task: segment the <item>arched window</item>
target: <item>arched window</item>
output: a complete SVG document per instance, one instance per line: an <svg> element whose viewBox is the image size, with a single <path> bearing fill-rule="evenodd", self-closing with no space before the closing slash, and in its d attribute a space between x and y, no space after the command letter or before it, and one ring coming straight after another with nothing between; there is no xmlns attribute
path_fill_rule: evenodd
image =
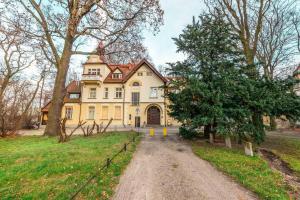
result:
<svg viewBox="0 0 300 200"><path fill-rule="evenodd" d="M136 86L140 86L139 82L135 82L131 85Z"/></svg>

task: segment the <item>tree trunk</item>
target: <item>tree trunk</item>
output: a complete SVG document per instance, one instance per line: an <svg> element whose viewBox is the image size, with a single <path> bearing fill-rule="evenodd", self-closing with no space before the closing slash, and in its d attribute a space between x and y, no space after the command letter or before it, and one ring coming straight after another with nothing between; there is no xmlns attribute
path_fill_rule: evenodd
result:
<svg viewBox="0 0 300 200"><path fill-rule="evenodd" d="M275 131L277 128L276 118L274 116L270 116L270 129L271 131Z"/></svg>
<svg viewBox="0 0 300 200"><path fill-rule="evenodd" d="M209 135L211 131L211 125L205 125L204 128L204 137L205 139L209 139Z"/></svg>
<svg viewBox="0 0 300 200"><path fill-rule="evenodd" d="M62 67L58 70L56 78L54 87L53 96L51 101L51 105L49 109L47 126L46 127L44 134L45 135L51 136L55 136L59 135L60 129L60 121L63 104L63 101L65 96L66 88L65 90L65 85L67 73L68 66L66 67Z"/></svg>
<svg viewBox="0 0 300 200"><path fill-rule="evenodd" d="M57 73L54 87L53 96L51 101L51 105L49 109L48 120L44 135L51 136L55 136L60 135L60 123L63 104L64 103L63 101L66 94L66 90L65 85L71 57L72 53L71 54L74 37L72 34L72 31L68 30L68 33L66 37L63 52L57 67Z"/></svg>

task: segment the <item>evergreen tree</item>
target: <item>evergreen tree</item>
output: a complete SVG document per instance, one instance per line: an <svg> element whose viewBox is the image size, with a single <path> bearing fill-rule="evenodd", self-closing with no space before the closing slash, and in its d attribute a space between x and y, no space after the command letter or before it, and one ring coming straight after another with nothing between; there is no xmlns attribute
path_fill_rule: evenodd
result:
<svg viewBox="0 0 300 200"><path fill-rule="evenodd" d="M205 134L214 133L225 135L235 134L239 135L241 139L250 140L254 140L258 143L264 140L264 127L261 123L263 115L278 116L284 114L295 119L299 116L300 109L296 110L291 108L299 108L300 103L299 99L290 89L293 84L284 84L288 81L269 81L262 77L257 79L253 79L247 76L246 65L245 59L239 51L237 38L221 14L218 13L213 15L205 14L200 16L197 22L194 18L192 24L187 26L179 37L174 39L179 51L185 53L187 57L186 61L169 64L169 73L175 77L171 83L173 90L170 90L167 94L171 102L170 109L170 114L184 125L180 132L188 136L193 136L194 130L204 125ZM261 116L259 118L252 116Z"/></svg>

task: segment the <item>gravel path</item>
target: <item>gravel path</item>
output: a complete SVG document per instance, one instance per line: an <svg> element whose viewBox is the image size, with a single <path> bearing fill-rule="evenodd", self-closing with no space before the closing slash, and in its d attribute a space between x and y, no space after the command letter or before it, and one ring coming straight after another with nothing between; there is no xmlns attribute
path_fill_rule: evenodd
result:
<svg viewBox="0 0 300 200"><path fill-rule="evenodd" d="M136 152L133 159L127 168L118 185L113 200L184 200L186 199L199 200L203 199L236 200L256 199L253 194L237 184L229 178L218 171L207 162L196 157L189 146L185 144L174 135L169 136L165 139L161 136L157 135L151 139L148 135L143 139Z"/></svg>

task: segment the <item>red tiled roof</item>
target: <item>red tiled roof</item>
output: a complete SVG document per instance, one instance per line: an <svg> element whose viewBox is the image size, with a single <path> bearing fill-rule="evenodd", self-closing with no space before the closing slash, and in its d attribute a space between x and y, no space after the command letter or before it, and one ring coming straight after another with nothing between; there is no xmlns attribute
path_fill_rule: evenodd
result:
<svg viewBox="0 0 300 200"><path fill-rule="evenodd" d="M110 67L111 71L104 81L104 83L125 83L140 67L144 64L146 64L153 72L154 73L165 83L167 82L167 79L166 79L157 71L153 65L149 63L146 59L143 59L141 62L135 65L134 64L120 65L107 65ZM112 77L112 73L117 69L119 69L122 73L122 79L113 79Z"/></svg>
<svg viewBox="0 0 300 200"><path fill-rule="evenodd" d="M49 101L45 106L44 104L44 108L43 106L41 110L43 112L48 112L49 108L51 104L51 101Z"/></svg>
<svg viewBox="0 0 300 200"><path fill-rule="evenodd" d="M104 83L122 83L124 79L135 66L136 65L131 63L129 64L121 64L123 65L111 64L107 66L109 67L111 71L106 78L105 77ZM122 79L113 79L112 76L113 72L118 69L122 72Z"/></svg>
<svg viewBox="0 0 300 200"><path fill-rule="evenodd" d="M80 81L73 81L69 83L66 88L68 93L80 93L81 91L81 85Z"/></svg>
<svg viewBox="0 0 300 200"><path fill-rule="evenodd" d="M66 88L67 92L66 96L64 98L64 103L78 103L80 102L80 98L76 99L70 99L69 97L70 93L74 93L79 94L81 93L81 83L78 81L73 81L69 83ZM50 101L41 109L43 113L44 112L48 112L49 109L51 105L51 101Z"/></svg>

